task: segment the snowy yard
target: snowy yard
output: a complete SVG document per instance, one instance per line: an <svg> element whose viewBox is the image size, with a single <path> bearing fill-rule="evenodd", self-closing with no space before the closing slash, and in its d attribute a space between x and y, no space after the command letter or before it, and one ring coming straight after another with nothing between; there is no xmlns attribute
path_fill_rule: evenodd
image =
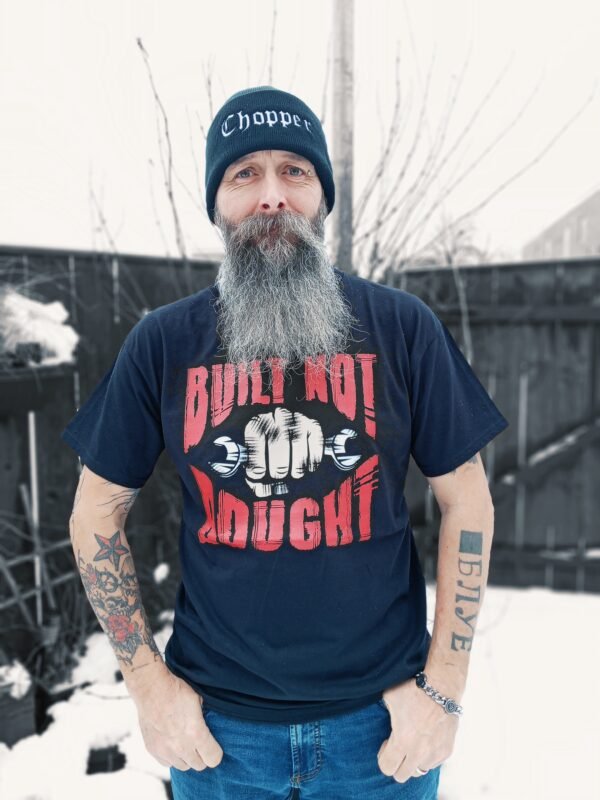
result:
<svg viewBox="0 0 600 800"><path fill-rule="evenodd" d="M453 755L442 769L438 800L589 800L600 797L600 780L595 760L600 752L600 692L596 683L600 670L600 596L558 593L543 589L516 590L488 586L478 623L467 688L462 699L464 711ZM88 651L73 675L74 684L92 680L92 685L75 691L68 702L57 703L50 708L54 721L43 734L22 739L11 748L0 745L0 797L4 800L104 800L108 797L142 797L146 800L163 800L168 796L163 781L169 781L169 771L147 753L137 725L137 713L123 683L115 681L116 662L105 634L90 636ZM123 770L85 775L89 750L116 745L126 760ZM435 586L428 586L428 614L431 626L435 607ZM168 621L156 637L159 648L163 651L170 632Z"/></svg>

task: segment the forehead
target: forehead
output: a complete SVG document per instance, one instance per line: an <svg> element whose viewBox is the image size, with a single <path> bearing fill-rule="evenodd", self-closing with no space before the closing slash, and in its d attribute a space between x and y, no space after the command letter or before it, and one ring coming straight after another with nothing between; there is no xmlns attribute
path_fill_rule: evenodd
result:
<svg viewBox="0 0 600 800"><path fill-rule="evenodd" d="M228 170L236 166L254 158L259 157L264 153L271 152L277 158L287 158L310 163L308 160L299 154L287 151L275 150L270 151L262 150L246 154L230 164Z"/></svg>

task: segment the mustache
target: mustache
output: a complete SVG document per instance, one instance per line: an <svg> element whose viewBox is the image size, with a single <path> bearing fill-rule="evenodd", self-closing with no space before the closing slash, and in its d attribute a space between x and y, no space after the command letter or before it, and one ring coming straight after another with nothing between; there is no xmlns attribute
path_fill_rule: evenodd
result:
<svg viewBox="0 0 600 800"><path fill-rule="evenodd" d="M324 247L324 218L321 208L313 220L302 214L285 209L274 214L257 213L244 218L239 223L234 224L221 217L221 228L223 232L227 251L235 258L242 258L247 255L250 248L254 249L265 255L271 255L274 248L283 257L291 257L296 254L312 250L322 251Z"/></svg>

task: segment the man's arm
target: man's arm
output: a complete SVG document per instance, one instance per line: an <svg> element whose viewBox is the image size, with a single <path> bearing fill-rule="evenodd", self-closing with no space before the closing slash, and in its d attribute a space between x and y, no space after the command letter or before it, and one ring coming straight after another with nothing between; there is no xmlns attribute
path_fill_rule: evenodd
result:
<svg viewBox="0 0 600 800"><path fill-rule="evenodd" d="M133 559L124 529L125 521L139 491L111 483L84 466L77 489L69 525L72 545L77 567L90 603L112 646L128 689L132 695L149 683L157 672L167 669L155 642L143 604Z"/></svg>
<svg viewBox="0 0 600 800"><path fill-rule="evenodd" d="M477 455L450 473L427 479L439 505L442 514L439 538L435 614L431 645L424 670L430 683L437 691L460 702L465 688L471 649L475 633L477 617L481 608L488 576L494 525L494 509L481 457Z"/></svg>

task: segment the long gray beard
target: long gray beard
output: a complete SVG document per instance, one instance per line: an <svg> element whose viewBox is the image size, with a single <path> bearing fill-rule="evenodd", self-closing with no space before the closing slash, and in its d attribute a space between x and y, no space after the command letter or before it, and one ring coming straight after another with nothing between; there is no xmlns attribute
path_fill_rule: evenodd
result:
<svg viewBox="0 0 600 800"><path fill-rule="evenodd" d="M314 220L286 210L273 216L259 213L244 219L236 226L228 223L217 209L214 220L223 233L226 252L215 281L220 297L217 303L217 329L229 361L242 365L251 373L253 360L265 361L273 357L282 359L285 371L301 370L306 358L324 357L324 367L329 372L331 356L345 351L353 323L359 324L345 298L341 282L328 258L324 241L324 223L327 211L324 199Z"/></svg>

